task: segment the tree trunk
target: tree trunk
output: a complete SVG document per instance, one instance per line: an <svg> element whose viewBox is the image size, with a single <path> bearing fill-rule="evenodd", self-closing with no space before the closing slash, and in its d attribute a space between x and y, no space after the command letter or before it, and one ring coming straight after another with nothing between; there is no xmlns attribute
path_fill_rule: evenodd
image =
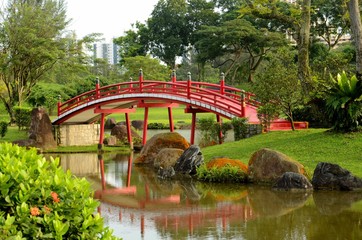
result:
<svg viewBox="0 0 362 240"><path fill-rule="evenodd" d="M356 50L356 75L359 80L362 80L362 31L361 18L359 8L359 4L358 0L350 0L347 4L350 17L351 27L352 32L353 34L353 38Z"/></svg>
<svg viewBox="0 0 362 240"><path fill-rule="evenodd" d="M305 94L311 90L311 78L309 66L309 56L310 34L310 27L311 15L310 17L311 0L303 0L302 11L302 16L300 22L298 38L298 76L300 80Z"/></svg>

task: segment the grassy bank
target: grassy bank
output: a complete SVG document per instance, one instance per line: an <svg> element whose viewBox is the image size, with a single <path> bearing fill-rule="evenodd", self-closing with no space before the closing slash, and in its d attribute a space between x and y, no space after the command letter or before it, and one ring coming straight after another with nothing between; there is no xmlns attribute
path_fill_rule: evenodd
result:
<svg viewBox="0 0 362 240"><path fill-rule="evenodd" d="M311 177L318 162L328 162L337 164L347 169L357 176L362 177L362 133L340 134L331 133L324 129L309 129L292 132L293 131L278 131L256 136L236 142L232 142L204 148L202 150L206 162L216 156L225 156L234 159L238 159L247 164L251 155L256 151L262 148L268 148L279 151L304 164Z"/></svg>

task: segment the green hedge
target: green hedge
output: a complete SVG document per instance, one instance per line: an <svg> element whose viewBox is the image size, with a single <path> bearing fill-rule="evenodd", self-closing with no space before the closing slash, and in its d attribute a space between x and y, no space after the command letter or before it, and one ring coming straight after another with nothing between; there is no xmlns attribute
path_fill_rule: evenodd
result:
<svg viewBox="0 0 362 240"><path fill-rule="evenodd" d="M16 125L19 127L19 131L21 129L25 129L30 127L31 119L31 113L32 109L27 107L14 107L14 113Z"/></svg>
<svg viewBox="0 0 362 240"><path fill-rule="evenodd" d="M103 220L98 213L95 212L99 202L92 198L93 193L89 183L83 178L75 178L69 171L65 172L60 168L58 159L52 159L49 161L37 154L35 149L28 150L9 143L1 143L0 148L0 230L1 239L43 239L47 238L54 239L116 239L112 234L111 230L103 226Z"/></svg>
<svg viewBox="0 0 362 240"><path fill-rule="evenodd" d="M8 122L6 121L0 121L0 137L2 138L6 135L8 128Z"/></svg>

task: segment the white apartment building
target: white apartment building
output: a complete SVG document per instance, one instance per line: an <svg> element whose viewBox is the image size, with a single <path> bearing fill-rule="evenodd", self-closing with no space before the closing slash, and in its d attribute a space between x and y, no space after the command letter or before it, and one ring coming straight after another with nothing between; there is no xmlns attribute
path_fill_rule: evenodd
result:
<svg viewBox="0 0 362 240"><path fill-rule="evenodd" d="M97 43L93 45L93 57L95 58L99 58L107 60L107 61L110 65L114 65L118 64L120 59L119 56L118 51L119 53L119 46L113 43L113 39L110 43Z"/></svg>

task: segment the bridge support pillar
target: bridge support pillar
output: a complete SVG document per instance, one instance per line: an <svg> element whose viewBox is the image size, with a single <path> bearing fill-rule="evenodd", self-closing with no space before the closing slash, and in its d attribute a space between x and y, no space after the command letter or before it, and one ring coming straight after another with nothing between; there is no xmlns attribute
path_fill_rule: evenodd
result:
<svg viewBox="0 0 362 240"><path fill-rule="evenodd" d="M168 114L169 120L170 132L174 132L174 126L173 122L172 109L171 107L168 107Z"/></svg>
<svg viewBox="0 0 362 240"><path fill-rule="evenodd" d="M192 112L192 120L191 133L190 142L193 146L195 140L195 136L196 124L196 112Z"/></svg>
<svg viewBox="0 0 362 240"><path fill-rule="evenodd" d="M145 145L147 138L147 133L148 117L148 109L149 111L148 107L145 107L144 114L144 118L143 133L142 144Z"/></svg>
<svg viewBox="0 0 362 240"><path fill-rule="evenodd" d="M128 143L130 144L130 148L133 149L133 141L131 131L131 126L130 122L129 113L125 113L125 117L127 129L127 135Z"/></svg>
<svg viewBox="0 0 362 240"><path fill-rule="evenodd" d="M220 126L220 129L218 135L219 140L219 144L222 144L222 136L223 138L222 133L221 127L222 125L222 121L220 115L216 115L217 122Z"/></svg>
<svg viewBox="0 0 362 240"><path fill-rule="evenodd" d="M104 125L105 115L103 112L101 115L100 130L100 135L99 139L98 150L101 150L103 146L104 134Z"/></svg>

